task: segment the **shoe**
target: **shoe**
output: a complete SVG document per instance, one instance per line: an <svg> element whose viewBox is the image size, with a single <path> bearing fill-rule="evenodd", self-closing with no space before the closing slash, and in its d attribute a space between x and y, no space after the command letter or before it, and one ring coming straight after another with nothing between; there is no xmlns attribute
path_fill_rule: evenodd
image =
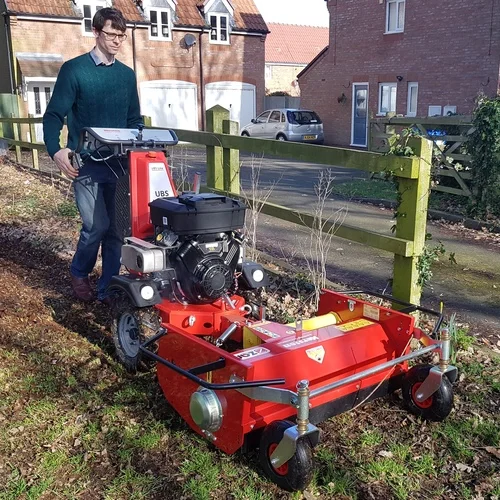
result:
<svg viewBox="0 0 500 500"><path fill-rule="evenodd" d="M114 305L116 301L116 300L114 297L110 296L106 296L106 297L99 299L98 300L99 303L110 308L112 308Z"/></svg>
<svg viewBox="0 0 500 500"><path fill-rule="evenodd" d="M76 297L78 299L85 302L89 302L93 301L95 297L88 278L78 278L72 275L71 282L74 294Z"/></svg>

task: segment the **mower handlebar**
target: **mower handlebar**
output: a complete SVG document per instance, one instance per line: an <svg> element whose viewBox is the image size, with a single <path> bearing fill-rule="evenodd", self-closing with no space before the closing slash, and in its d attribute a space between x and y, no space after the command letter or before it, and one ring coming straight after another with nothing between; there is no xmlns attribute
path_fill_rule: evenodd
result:
<svg viewBox="0 0 500 500"><path fill-rule="evenodd" d="M285 379L279 379L259 380L248 382L222 383L218 384L210 383L198 377L189 371L182 368L170 362L158 355L148 350L143 343L140 347L141 352L152 359L181 375L205 388L213 390L226 390L250 388L273 385L285 385Z"/></svg>

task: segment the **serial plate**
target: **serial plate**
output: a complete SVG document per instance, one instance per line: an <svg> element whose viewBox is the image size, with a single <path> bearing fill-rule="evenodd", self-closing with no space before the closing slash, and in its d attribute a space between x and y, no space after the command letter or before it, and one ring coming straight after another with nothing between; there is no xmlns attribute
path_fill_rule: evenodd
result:
<svg viewBox="0 0 500 500"><path fill-rule="evenodd" d="M305 140L313 140L317 138L317 136L315 135L304 135L303 138Z"/></svg>

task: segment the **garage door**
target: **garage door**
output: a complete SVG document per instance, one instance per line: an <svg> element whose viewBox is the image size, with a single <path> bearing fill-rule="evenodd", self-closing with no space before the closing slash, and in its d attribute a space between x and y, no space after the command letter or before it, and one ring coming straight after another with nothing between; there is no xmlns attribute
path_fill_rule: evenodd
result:
<svg viewBox="0 0 500 500"><path fill-rule="evenodd" d="M255 117L256 109L256 94L254 85L237 82L223 81L225 82L214 82L206 85L205 92L206 108L209 109L215 105L219 105L230 111L230 119L239 122L240 128L249 123Z"/></svg>
<svg viewBox="0 0 500 500"><path fill-rule="evenodd" d="M141 82L140 87L141 114L151 117L153 126L179 129L198 130L197 85L192 83L174 80L160 80L156 81Z"/></svg>

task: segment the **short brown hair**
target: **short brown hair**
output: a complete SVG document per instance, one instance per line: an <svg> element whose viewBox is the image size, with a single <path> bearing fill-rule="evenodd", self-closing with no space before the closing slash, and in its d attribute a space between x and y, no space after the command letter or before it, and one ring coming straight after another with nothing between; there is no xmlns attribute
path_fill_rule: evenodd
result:
<svg viewBox="0 0 500 500"><path fill-rule="evenodd" d="M103 8L96 11L96 13L93 18L92 25L97 31L101 31L108 20L111 21L112 28L121 31L126 31L126 21L121 11L113 8Z"/></svg>

